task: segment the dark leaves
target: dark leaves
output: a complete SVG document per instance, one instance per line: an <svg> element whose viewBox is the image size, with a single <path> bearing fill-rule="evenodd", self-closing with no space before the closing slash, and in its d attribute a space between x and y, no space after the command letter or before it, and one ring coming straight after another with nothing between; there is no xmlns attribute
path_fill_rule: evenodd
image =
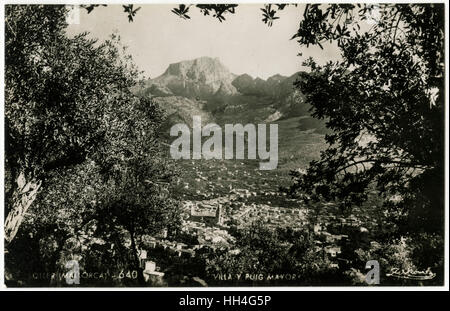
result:
<svg viewBox="0 0 450 311"><path fill-rule="evenodd" d="M270 27L272 26L274 20L279 19L279 17L275 16L276 12L276 10L272 9L272 5L270 3L263 8L261 8L261 10L263 13L263 17L262 21Z"/></svg>
<svg viewBox="0 0 450 311"><path fill-rule="evenodd" d="M97 7L102 6L106 7L108 5L103 4L101 5L97 4L93 4L91 5L81 5L81 7L86 9L88 14L89 14Z"/></svg>
<svg viewBox="0 0 450 311"><path fill-rule="evenodd" d="M180 4L178 8L175 8L171 10L173 13L184 19L190 19L190 18L187 14L189 11L190 6L187 6L183 4Z"/></svg>
<svg viewBox="0 0 450 311"><path fill-rule="evenodd" d="M436 106L429 90L433 89L443 95L443 71L441 53L444 40L442 18L437 18L443 9L429 5L360 5L356 14L352 5L331 5L327 6L307 5L298 32L293 36L301 45L315 44L319 46L324 42L331 41L337 43L342 53L343 60L319 66L310 60L305 64L311 67L311 73L305 76L296 84L306 97L306 102L313 107L312 115L318 118L327 118L327 125L334 133L325 137L330 147L321 154L321 161L311 162L306 175L295 175L292 189L315 200L328 200L340 202L343 209L361 205L369 199L368 193L376 188L384 198L383 209L392 206L391 198L396 198L395 206L403 213L394 217L398 220L413 217L418 209L428 206L430 213L426 217L422 214L423 230L440 230L431 224L443 208L434 198L438 197L444 181L435 171L437 167L442 167L443 151L443 101ZM354 22L373 18L377 14L377 21L370 30L363 30ZM441 185L433 189L422 184L425 179ZM440 77L439 88L434 88L436 75ZM398 28L400 18L403 27ZM427 31L434 26L435 32Z"/></svg>
<svg viewBox="0 0 450 311"><path fill-rule="evenodd" d="M141 8L142 7L139 7L135 9L133 9L133 5L123 5L122 7L124 8L124 12L127 13L129 23L133 21L136 14Z"/></svg>

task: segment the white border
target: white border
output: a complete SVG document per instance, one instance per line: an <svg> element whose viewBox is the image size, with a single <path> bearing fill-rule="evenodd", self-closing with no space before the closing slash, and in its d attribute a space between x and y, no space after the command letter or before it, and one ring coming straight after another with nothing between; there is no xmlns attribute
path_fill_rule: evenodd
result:
<svg viewBox="0 0 450 311"><path fill-rule="evenodd" d="M449 82L449 57L448 52L449 40L448 36L449 18L449 6L444 0L436 1L425 0L417 1L406 1L402 0L392 1L388 3L445 3L445 71L446 89L445 100L446 104L445 129L445 190L445 265L444 286L428 287L372 286L320 287L208 287L165 287L161 288L149 287L137 287L129 288L107 287L94 288L90 287L60 288L47 287L27 288L7 288L4 284L4 251L0 257L0 291L35 291L39 290L56 291L150 291L188 291L199 292L206 291L210 292L219 291L321 291L412 291L420 290L425 291L449 291L449 285L449 174L448 170L449 164L449 146L448 142L449 134L449 94L448 90ZM94 4L98 3L115 4L125 4L127 0L77 1L78 0L60 1L34 0L7 1L0 5L0 49L1 53L0 62L0 144L1 148L0 155L0 223L0 250L4 250L4 127L4 23L4 4ZM241 4L246 3L262 4L267 3L356 3L359 1L335 0L331 1L317 0L312 1L266 0L248 0L232 2ZM213 1L196 0L182 1L133 0L132 2L138 4L174 4L188 2L193 4L204 3L230 3L230 1L219 0ZM359 3L381 3L382 1L367 0Z"/></svg>

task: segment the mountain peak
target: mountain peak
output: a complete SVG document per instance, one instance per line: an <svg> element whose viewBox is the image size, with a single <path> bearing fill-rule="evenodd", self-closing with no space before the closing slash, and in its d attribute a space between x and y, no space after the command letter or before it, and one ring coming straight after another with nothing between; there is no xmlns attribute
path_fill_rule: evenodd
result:
<svg viewBox="0 0 450 311"><path fill-rule="evenodd" d="M227 68L221 63L219 58L215 58L205 56L193 59L181 61L179 62L170 64L165 72L162 76L167 75L176 75L181 76L194 75L200 72L209 72L218 71L231 74Z"/></svg>
<svg viewBox="0 0 450 311"><path fill-rule="evenodd" d="M230 72L228 68L216 57L203 56L198 58L178 62L170 64L164 73L158 77L147 82L148 92L156 96L167 96L171 94L185 97L205 100L214 99L221 96L235 95L239 93L243 95L247 95L258 96L262 95L276 98L280 98L293 91L293 83L299 74L295 74L290 77L286 77L279 74L274 75L265 80L258 77L254 78L247 74L242 74L238 76Z"/></svg>
<svg viewBox="0 0 450 311"><path fill-rule="evenodd" d="M231 94L238 93L231 83L235 77L228 69L228 68L221 63L219 58L208 57L204 56L195 59L178 62L169 65L166 71L160 76L149 81L149 84L158 84L163 85L170 89L175 94L192 98L198 98L206 99L212 96L222 87L221 93L225 90Z"/></svg>

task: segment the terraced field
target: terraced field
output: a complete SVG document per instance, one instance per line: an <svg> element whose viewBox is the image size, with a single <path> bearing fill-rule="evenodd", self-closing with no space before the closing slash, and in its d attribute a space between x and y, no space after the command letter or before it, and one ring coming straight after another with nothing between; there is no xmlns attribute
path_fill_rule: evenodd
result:
<svg viewBox="0 0 450 311"><path fill-rule="evenodd" d="M257 197L253 196L251 200L256 200L260 203L275 204L281 200L278 191L279 187L289 185L290 181L289 170L307 167L310 161L319 157L321 151L325 146L323 134L314 133L314 129L303 131L299 129L302 121L302 116L274 122L278 124L279 138L279 159L277 169L267 171L259 170L259 160L173 160L178 168L179 175L175 195L187 200L193 199L198 200L215 198L230 194L235 189L240 189L258 193Z"/></svg>

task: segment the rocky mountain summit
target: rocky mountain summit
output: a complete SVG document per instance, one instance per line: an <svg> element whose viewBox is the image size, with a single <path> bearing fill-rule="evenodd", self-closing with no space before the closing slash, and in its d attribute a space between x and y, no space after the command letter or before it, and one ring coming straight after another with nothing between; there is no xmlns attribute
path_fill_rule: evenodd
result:
<svg viewBox="0 0 450 311"><path fill-rule="evenodd" d="M277 74L272 76L265 80L258 77L254 78L247 74L238 75L231 73L227 67L221 63L218 58L202 57L196 59L170 64L163 74L153 79L148 80L146 84L149 93L155 96L170 96L174 95L207 100L219 96L247 95L264 96L279 98L287 96L294 91L293 83L298 77L298 73L288 77Z"/></svg>
<svg viewBox="0 0 450 311"><path fill-rule="evenodd" d="M294 85L295 81L301 78L299 71L289 77L278 74L272 76L265 80L258 77L254 78L247 74L237 75L231 72L218 58L201 57L199 58L170 64L163 74L146 82L144 88L138 90L140 94L150 96L163 107L167 109L167 127L174 121L190 123L191 115L203 115L220 124L225 123L273 122L280 119L302 116L309 116L309 106L304 103L304 97Z"/></svg>
<svg viewBox="0 0 450 311"><path fill-rule="evenodd" d="M222 64L218 58L202 57L196 59L170 64L166 71L160 76L147 82L147 86L153 89L149 92L161 95L176 95L191 98L209 99L216 95L232 95L238 93L232 82L236 76L232 73Z"/></svg>

